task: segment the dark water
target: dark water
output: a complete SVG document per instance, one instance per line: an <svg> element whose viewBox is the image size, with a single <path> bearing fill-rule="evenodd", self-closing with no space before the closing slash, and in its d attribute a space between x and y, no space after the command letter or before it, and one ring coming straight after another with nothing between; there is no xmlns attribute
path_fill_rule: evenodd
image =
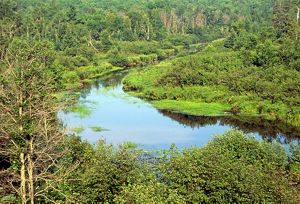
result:
<svg viewBox="0 0 300 204"><path fill-rule="evenodd" d="M157 110L149 103L135 97L130 96L122 90L122 86L120 82L124 74L120 73L101 81L82 90L79 102L80 106L83 106L91 111L90 115L80 118L80 114L72 112L60 112L59 116L71 133L74 128L81 128L82 132L78 133L83 139L93 143L100 139L104 139L107 142L115 145L127 142L132 142L138 144L141 148L154 150L167 149L173 144L180 148L195 146L202 146L209 142L214 135L223 133L232 128L236 128L242 130L247 133L253 133L257 139L276 140L285 144L291 142L298 142L299 135L299 131L295 130L277 122L265 121L258 118L219 117L198 117L181 114L165 110L161 111ZM100 132L96 132L90 127L100 127L106 130Z"/></svg>

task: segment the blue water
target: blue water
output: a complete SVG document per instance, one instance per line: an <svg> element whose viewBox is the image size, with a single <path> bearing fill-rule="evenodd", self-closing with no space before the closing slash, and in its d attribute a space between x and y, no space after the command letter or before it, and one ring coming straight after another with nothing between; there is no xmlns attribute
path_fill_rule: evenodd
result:
<svg viewBox="0 0 300 204"><path fill-rule="evenodd" d="M111 144L116 145L122 144L126 142L132 142L136 144L141 148L151 150L156 150L167 149L173 144L182 149L186 147L198 146L203 146L209 142L216 134L221 134L236 126L227 124L223 122L222 125L219 121L213 122L209 125L185 125L169 117L165 116L156 109L149 103L135 97L131 96L123 91L121 83L118 83L111 87L105 87L102 82L82 91L78 104L85 106L91 111L90 115L81 118L79 113L67 112L62 111L58 113L59 117L64 123L68 131L72 133L74 128L82 127L84 130L78 134L85 140L95 144L98 140L102 139ZM98 132L92 131L91 127L102 127L106 131ZM250 131L260 140L262 138L258 132ZM283 136L276 138L283 139L287 139Z"/></svg>
<svg viewBox="0 0 300 204"><path fill-rule="evenodd" d="M195 146L202 146L207 143L214 135L223 133L231 128L230 126L217 124L194 128L182 124L163 115L149 103L128 95L122 89L122 85L110 88L98 87L92 87L87 95L79 99L79 103L82 104L92 110L92 113L86 117L81 118L78 113L68 112L59 112L59 116L65 124L67 129L71 132L73 128L80 127L84 128L83 132L79 133L82 139L94 143L99 139L103 139L108 143L116 145L128 142L136 143L139 147L147 149L167 149L173 144L180 148ZM107 130L100 132L95 132L90 128L94 126L99 126Z"/></svg>

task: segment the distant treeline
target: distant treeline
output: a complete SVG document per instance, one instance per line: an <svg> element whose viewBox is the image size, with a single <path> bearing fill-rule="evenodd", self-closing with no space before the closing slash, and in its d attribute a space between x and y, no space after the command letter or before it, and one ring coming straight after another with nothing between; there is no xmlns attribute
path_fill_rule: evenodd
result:
<svg viewBox="0 0 300 204"><path fill-rule="evenodd" d="M157 101L156 105L170 105L198 113L200 105L206 107L205 114L221 114L228 110L234 114L249 114L299 126L299 54L299 23L297 17L297 0L238 1L232 0L112 0L0 0L0 203L202 203L250 203L299 203L300 163L299 145L294 145L288 155L283 146L276 143L259 142L235 130L217 137L203 148L192 148L181 152L173 147L168 151L160 152L159 159L147 160L143 158L154 156L136 148L131 144L126 144L117 149L100 141L95 146L82 141L77 136L66 136L62 131L62 126L56 116L69 99L62 90L77 88L94 78L127 67L155 65L141 72L134 72L126 79L125 88L138 92L140 96ZM183 56L155 66L158 62L175 56ZM216 39L202 51L201 42L209 42Z"/></svg>

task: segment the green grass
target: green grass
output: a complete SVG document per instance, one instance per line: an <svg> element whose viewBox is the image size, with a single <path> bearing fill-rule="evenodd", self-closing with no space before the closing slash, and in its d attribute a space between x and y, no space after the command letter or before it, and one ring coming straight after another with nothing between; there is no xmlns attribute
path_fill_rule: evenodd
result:
<svg viewBox="0 0 300 204"><path fill-rule="evenodd" d="M170 69L171 65L170 61L168 60L166 60L157 65L153 66L150 66L141 71L142 70L137 70L132 72L124 78L124 86L133 86L137 88L143 88L152 87L156 85L156 80L161 77L161 75L165 73Z"/></svg>
<svg viewBox="0 0 300 204"><path fill-rule="evenodd" d="M73 90L78 89L82 87L82 83L75 81L77 82L73 82L63 83L63 87L64 86L66 90Z"/></svg>
<svg viewBox="0 0 300 204"><path fill-rule="evenodd" d="M296 107L292 107L294 113L287 118L287 114L291 108L282 102L278 101L274 103L268 100L258 97L255 93L247 92L238 93L233 91L224 85L216 85L205 83L204 85L194 84L187 84L180 86L169 81L168 83L162 83L166 77L174 73L177 62L186 63L186 66L192 66L187 62L190 62L189 58L193 57L194 59L203 58L202 61L208 60L205 57L199 54L190 55L188 59L183 57L179 57L161 62L158 65L150 66L142 70L138 70L130 73L124 78L124 90L130 94L153 102L154 106L160 109L169 109L180 112L198 115L221 115L230 110L236 110L239 115L259 117L269 120L275 120L279 119L291 125L299 127L300 121L300 109ZM227 57L237 59L232 55L235 53L226 53L217 54L219 64L211 64L209 69L216 70L222 69L223 64L222 59ZM232 69L242 66L241 61L232 62L224 63L224 66L233 67ZM214 46L206 47L209 57ZM200 62L198 70L202 70L201 66L209 66ZM194 64L195 72L198 68L198 64ZM211 74L215 72L211 71L206 73ZM192 73L187 72L187 77Z"/></svg>
<svg viewBox="0 0 300 204"><path fill-rule="evenodd" d="M89 128L91 129L95 132L109 131L108 130L108 129L103 128L99 126L94 126Z"/></svg>
<svg viewBox="0 0 300 204"><path fill-rule="evenodd" d="M168 100L161 100L159 101L154 101L152 102L155 107L159 109L167 109L175 111L192 115L197 115L214 116L218 116L225 115L226 113L230 108L230 106L225 104L215 103L194 102L190 101L186 101Z"/></svg>
<svg viewBox="0 0 300 204"><path fill-rule="evenodd" d="M114 72L123 70L124 68L114 66L107 62L103 61L102 65L96 66L84 66L76 68L74 71L65 71L62 76L63 80L63 86L64 86L66 90L75 90L81 88L84 83L91 83L101 77L109 74Z"/></svg>
<svg viewBox="0 0 300 204"><path fill-rule="evenodd" d="M175 111L193 115L198 115L217 116L224 115L228 110L232 107L226 103L216 103L214 102L216 98L221 98L225 95L231 93L227 90L221 89L217 87L202 87L198 86L186 87L162 87L157 85L157 80L159 79L166 73L172 69L172 61L168 60L170 61L165 61L155 66L152 66L141 71L140 70L133 72L126 76L124 82L124 86L125 90L128 89L130 94L150 100L156 108L161 109L167 109Z"/></svg>
<svg viewBox="0 0 300 204"><path fill-rule="evenodd" d="M84 127L76 127L72 129L74 132L78 134L83 132L85 129Z"/></svg>
<svg viewBox="0 0 300 204"><path fill-rule="evenodd" d="M106 62L102 64L100 65L102 66L86 66L80 67L76 69L76 73L81 80L81 81L84 80L97 78L104 75L108 74L112 72L118 71L123 69L124 68L112 66L110 63Z"/></svg>
<svg viewBox="0 0 300 204"><path fill-rule="evenodd" d="M69 110L74 113L78 115L80 118L84 118L89 116L92 113L92 109L91 108L84 105L78 105L71 107Z"/></svg>

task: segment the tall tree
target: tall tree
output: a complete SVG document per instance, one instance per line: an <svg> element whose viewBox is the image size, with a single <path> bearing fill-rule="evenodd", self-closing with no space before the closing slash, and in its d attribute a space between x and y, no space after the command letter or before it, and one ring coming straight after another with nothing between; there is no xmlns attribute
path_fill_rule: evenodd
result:
<svg viewBox="0 0 300 204"><path fill-rule="evenodd" d="M13 190L19 195L23 204L28 202L33 203L39 197L46 199L45 192L54 186L52 182L61 180L60 179L62 168L58 166L62 153L58 148L64 138L59 128L56 116L57 107L54 102L55 80L54 76L49 68L53 60L52 55L53 48L52 44L46 41L42 42L30 42L21 38L17 38L8 46L4 62L1 66L4 67L0 76L0 107L1 111L0 116L0 155L9 163L8 167L0 170L0 174L4 181L1 184L2 189Z"/></svg>

